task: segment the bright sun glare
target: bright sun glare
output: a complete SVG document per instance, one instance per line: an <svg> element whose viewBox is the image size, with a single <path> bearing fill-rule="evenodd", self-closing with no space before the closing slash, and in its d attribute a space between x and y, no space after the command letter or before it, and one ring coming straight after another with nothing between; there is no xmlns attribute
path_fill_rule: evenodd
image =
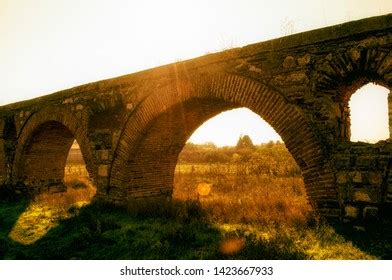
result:
<svg viewBox="0 0 392 280"><path fill-rule="evenodd" d="M349 102L351 121L351 141L359 141L373 143L377 142L381 140L385 140L389 138L389 128L388 105L388 98L389 90L384 87L372 84L367 84L355 92L352 96Z"/></svg>
<svg viewBox="0 0 392 280"><path fill-rule="evenodd" d="M274 141L281 140L280 136L275 131L272 127L257 114L246 108L238 108L240 109L235 109L224 112L207 121L195 131L188 141L190 142L199 144L207 142L212 142L219 146L232 146L236 145L238 138L242 135L249 135L254 143L255 144L265 143L271 140Z"/></svg>

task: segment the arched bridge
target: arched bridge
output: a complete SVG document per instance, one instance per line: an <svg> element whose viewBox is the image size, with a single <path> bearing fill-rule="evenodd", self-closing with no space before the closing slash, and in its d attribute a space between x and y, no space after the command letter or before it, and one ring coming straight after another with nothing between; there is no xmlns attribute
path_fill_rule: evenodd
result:
<svg viewBox="0 0 392 280"><path fill-rule="evenodd" d="M64 176L64 167L69 150L75 138L79 143L87 168L97 187L97 198L115 204L132 203L138 200L171 197L174 172L179 153L194 130L208 119L225 110L240 107L247 107L262 117L280 134L288 149L302 170L308 197L323 217L348 221L374 219L389 215L392 202L392 144L387 140L372 144L350 142L350 115L348 100L357 89L370 82L392 89L392 15L385 15L293 35L155 68L124 76L83 85L31 100L0 107L0 185L11 186L17 192L39 192L60 184Z"/></svg>

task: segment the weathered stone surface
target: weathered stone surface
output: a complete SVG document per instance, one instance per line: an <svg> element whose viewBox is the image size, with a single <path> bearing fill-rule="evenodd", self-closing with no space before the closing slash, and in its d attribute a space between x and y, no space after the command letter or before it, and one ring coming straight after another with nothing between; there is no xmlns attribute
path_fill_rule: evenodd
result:
<svg viewBox="0 0 392 280"><path fill-rule="evenodd" d="M355 183L361 183L363 182L362 173L357 171L351 173L352 181Z"/></svg>
<svg viewBox="0 0 392 280"><path fill-rule="evenodd" d="M371 202L371 200L368 194L362 191L356 191L353 196L353 201L356 202Z"/></svg>
<svg viewBox="0 0 392 280"><path fill-rule="evenodd" d="M311 61L311 56L308 54L304 55L304 56L297 59L298 63L298 65L303 66L308 65Z"/></svg>
<svg viewBox="0 0 392 280"><path fill-rule="evenodd" d="M108 175L108 165L99 165L98 168L98 176L105 177L109 176Z"/></svg>
<svg viewBox="0 0 392 280"><path fill-rule="evenodd" d="M345 217L349 218L353 218L354 219L358 217L359 209L357 207L351 206L346 206L345 209Z"/></svg>
<svg viewBox="0 0 392 280"><path fill-rule="evenodd" d="M369 207L364 207L363 214L364 218L367 219L376 219L378 217L378 213L379 211L378 207L373 207L367 206Z"/></svg>
<svg viewBox="0 0 392 280"><path fill-rule="evenodd" d="M275 85L284 86L290 86L301 85L305 85L309 83L309 80L305 72L295 72L293 73L288 74L290 75L277 75L279 76L275 77L274 82Z"/></svg>
<svg viewBox="0 0 392 280"><path fill-rule="evenodd" d="M357 163L355 164L359 167L370 167L374 166L375 163L374 158L373 156L362 156L357 158Z"/></svg>
<svg viewBox="0 0 392 280"><path fill-rule="evenodd" d="M347 172L337 172L336 177L336 182L339 184L343 184L348 182L348 176Z"/></svg>
<svg viewBox="0 0 392 280"><path fill-rule="evenodd" d="M283 66L285 68L291 68L296 66L296 61L292 56L288 56L284 59Z"/></svg>
<svg viewBox="0 0 392 280"><path fill-rule="evenodd" d="M379 172L369 172L368 179L369 183L372 185L377 186L381 185L383 178L382 179L382 174Z"/></svg>
<svg viewBox="0 0 392 280"><path fill-rule="evenodd" d="M99 160L108 160L109 158L109 150L98 150L97 152L98 156L97 156Z"/></svg>

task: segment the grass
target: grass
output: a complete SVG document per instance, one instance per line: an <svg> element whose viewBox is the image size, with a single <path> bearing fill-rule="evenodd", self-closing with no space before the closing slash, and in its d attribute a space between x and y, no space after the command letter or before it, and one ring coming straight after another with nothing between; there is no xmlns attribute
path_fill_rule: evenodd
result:
<svg viewBox="0 0 392 280"><path fill-rule="evenodd" d="M370 253L360 249L335 231L332 227L324 224L307 227L280 225L275 224L265 225L260 224L214 223L209 222L204 211L197 202L177 202L166 206L159 212L133 214L124 209L94 203L81 208L78 213L62 219L41 238L30 244L23 244L10 237L9 232L18 216L10 213L22 213L22 203L1 203L0 212L1 229L0 234L1 245L0 250L0 258L7 259L375 259L383 257L376 252ZM380 242L379 238L370 242L369 247Z"/></svg>
<svg viewBox="0 0 392 280"><path fill-rule="evenodd" d="M177 165L177 170L175 176L175 185L173 197L180 200L187 200L191 199L200 201L203 208L208 209L210 218L213 222L260 223L267 224L272 222L280 224L285 224L292 225L297 224L304 225L308 223L312 217L312 209L307 199L303 180L301 176L283 177L278 177L264 174L260 175L250 175L237 172L235 166L229 166L221 164L216 164L209 166L204 163L204 167L185 164L183 165Z"/></svg>
<svg viewBox="0 0 392 280"><path fill-rule="evenodd" d="M64 181L67 186L67 192L41 194L30 200L10 198L0 201L0 259L392 259L392 237L390 231L380 229L364 231L359 231L344 225L329 226L316 216L307 198L303 180L296 166L288 160L282 145L277 145L276 150L264 147L252 154L253 159L247 163L237 161L239 155L229 149L223 150L230 161L223 163L197 163L181 162L176 166L173 199L169 202L151 206L119 208L94 202L95 189L89 180L86 169L80 165L67 165ZM198 147L192 147L187 156L203 156ZM217 157L221 152L215 149L212 156Z"/></svg>
<svg viewBox="0 0 392 280"><path fill-rule="evenodd" d="M23 210L18 216L9 232L8 237L15 241L25 245L32 244L47 234L48 231L57 225L60 220L72 217L80 208L89 203L95 194L96 190L88 178L86 171L82 174L74 173L67 173L63 181L67 187L65 192L55 193L43 193L36 196L28 203L25 200L23 204ZM77 168L83 172L83 168L79 167ZM4 205L8 205L6 201Z"/></svg>
<svg viewBox="0 0 392 280"><path fill-rule="evenodd" d="M137 211L131 212L127 209L89 202L94 192L88 185L81 187L83 183L70 180L67 193L45 194L37 197L32 201L5 201L0 204L0 259L7 259L376 259L387 258L391 248L390 238L379 234L373 236L366 232L350 233L356 235L354 242L347 238L351 234L340 234L332 227L309 217L311 210L301 189L300 180L290 179L293 185L283 186L282 178L273 179L268 186L275 186L269 193L269 201L252 196L266 190L253 185L254 181L244 182L242 186L249 199L242 197L242 203L238 204L238 191L231 185L230 180L225 180L226 184L220 185L207 176L203 179L208 181L212 190L206 195L197 197L196 190L189 188L191 174L180 174L181 178L176 178L176 199L158 208L142 208L146 211ZM293 193L289 193L280 206L272 206L277 203L275 196L279 196L291 189L299 198L292 197ZM252 210L256 202L269 204L258 210ZM367 240L366 246L356 244L360 240ZM302 204L300 213L292 210ZM222 193L226 194L224 199L218 200ZM285 200L293 200L292 204L286 204ZM199 178L194 177L197 187ZM247 215L255 215L251 220ZM186 200L180 198L189 195ZM255 192L250 192L251 185ZM259 183L266 179L261 177ZM235 197L237 202L230 201Z"/></svg>

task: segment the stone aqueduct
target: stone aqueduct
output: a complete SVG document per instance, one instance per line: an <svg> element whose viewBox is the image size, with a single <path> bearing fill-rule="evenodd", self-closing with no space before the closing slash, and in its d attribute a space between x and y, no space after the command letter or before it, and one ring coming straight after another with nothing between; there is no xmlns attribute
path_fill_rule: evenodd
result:
<svg viewBox="0 0 392 280"><path fill-rule="evenodd" d="M0 107L0 186L10 188L19 193L35 193L58 187L63 180L66 157L75 138L79 144L89 173L97 186L97 199L112 203L133 203L142 199L167 198L172 194L173 175L179 153L194 130L208 119L225 110L240 107L247 107L265 119L280 135L302 171L309 199L321 215L331 220L358 221L391 216L392 194L392 144L387 140L372 144L350 142L350 115L348 100L356 90L370 81L392 89L392 14L293 35L155 68L124 76L83 85L31 100Z"/></svg>

